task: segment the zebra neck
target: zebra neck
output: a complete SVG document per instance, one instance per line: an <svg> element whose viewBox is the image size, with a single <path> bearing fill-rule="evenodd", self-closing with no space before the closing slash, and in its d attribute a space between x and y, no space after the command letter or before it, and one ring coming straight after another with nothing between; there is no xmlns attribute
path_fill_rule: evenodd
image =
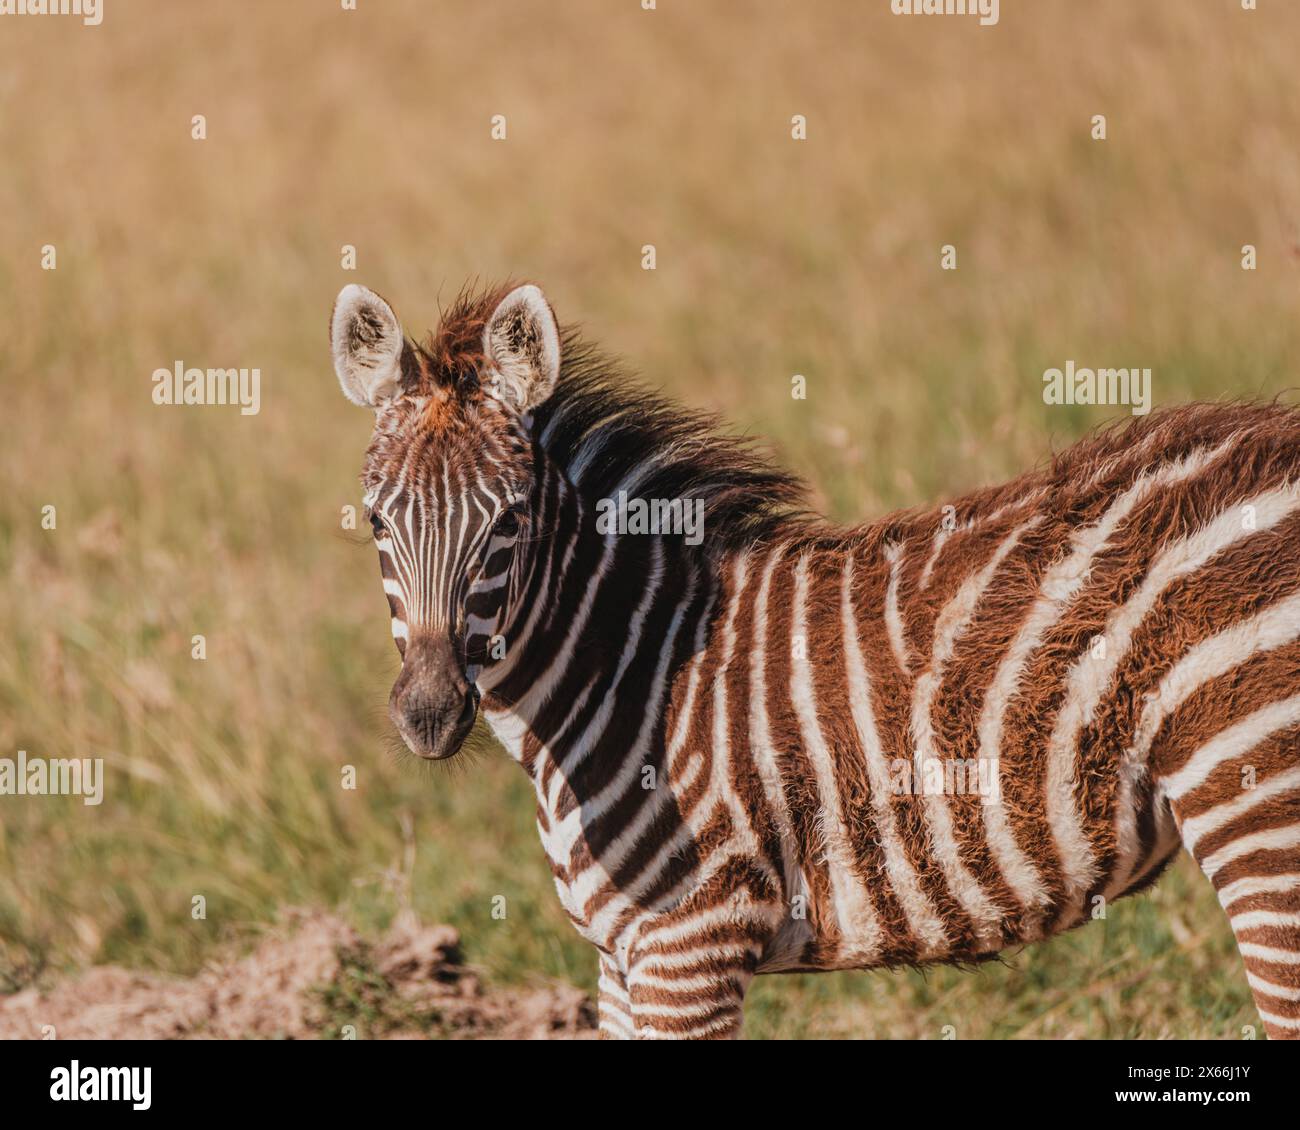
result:
<svg viewBox="0 0 1300 1130"><path fill-rule="evenodd" d="M599 775L589 771L574 778L597 788L596 778L638 755L635 730L645 713L658 714L649 699L664 700L694 646L695 622L716 586L705 554L677 538L601 535L595 523L596 501L582 496L560 475L547 476L535 508L529 554L518 561L519 581L503 633L505 654L480 679L485 717L510 754L531 772L540 772L539 759L556 769L588 763L602 766Z"/></svg>

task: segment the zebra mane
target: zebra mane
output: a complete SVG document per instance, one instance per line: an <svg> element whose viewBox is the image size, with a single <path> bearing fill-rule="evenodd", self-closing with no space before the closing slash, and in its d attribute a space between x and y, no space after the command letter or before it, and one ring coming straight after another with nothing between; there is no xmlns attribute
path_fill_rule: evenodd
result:
<svg viewBox="0 0 1300 1130"><path fill-rule="evenodd" d="M704 510L704 546L711 551L724 551L764 541L780 530L803 524L808 517L803 508L806 486L800 477L776 465L752 438L729 432L718 414L686 408L628 375L618 362L583 340L576 327L562 329L562 369L555 391L534 413L533 432L548 455L588 498L614 498L622 490L631 498L701 500Z"/></svg>
<svg viewBox="0 0 1300 1130"><path fill-rule="evenodd" d="M704 550L716 553L763 541L776 532L804 524L809 516L802 508L807 487L798 476L777 466L750 438L729 433L718 415L686 408L628 375L617 361L584 341L577 327L562 328L561 370L555 391L534 411L531 431L547 454L588 499L615 498L621 489L633 498L703 502ZM404 360L404 383L411 392L440 388L465 401L483 397L478 376L483 360L482 331L496 306L515 285L511 281L500 285L465 288L442 314L438 328L423 344L411 343Z"/></svg>

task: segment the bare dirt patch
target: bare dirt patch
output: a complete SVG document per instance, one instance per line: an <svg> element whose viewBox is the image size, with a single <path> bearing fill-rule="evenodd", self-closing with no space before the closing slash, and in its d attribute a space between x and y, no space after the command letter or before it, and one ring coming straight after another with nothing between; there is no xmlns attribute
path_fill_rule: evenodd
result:
<svg viewBox="0 0 1300 1130"><path fill-rule="evenodd" d="M34 987L0 998L0 1039L40 1039L51 1025L57 1038L123 1039L252 1038L323 1038L580 1039L594 1036L594 1008L580 989L558 984L535 989L486 989L477 974L461 962L458 933L450 926L424 926L402 919L378 941L365 941L337 917L319 912L293 912L248 955L219 964L193 978L174 978L103 966L47 987Z"/></svg>

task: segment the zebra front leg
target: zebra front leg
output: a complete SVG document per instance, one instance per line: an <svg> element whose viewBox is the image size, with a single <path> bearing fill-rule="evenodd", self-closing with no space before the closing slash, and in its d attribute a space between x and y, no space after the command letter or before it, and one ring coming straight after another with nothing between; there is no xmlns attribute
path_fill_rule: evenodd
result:
<svg viewBox="0 0 1300 1130"><path fill-rule="evenodd" d="M1300 726L1276 707L1264 707L1205 742L1163 779L1183 842L1214 885L1233 930L1258 1012L1271 1039L1300 1040ZM1284 724L1268 730L1269 721L1280 714Z"/></svg>
<svg viewBox="0 0 1300 1130"><path fill-rule="evenodd" d="M635 1032L631 1004L625 978L610 955L601 952L598 994L599 1038L623 1040L635 1038Z"/></svg>
<svg viewBox="0 0 1300 1130"><path fill-rule="evenodd" d="M718 908L650 920L639 932L629 951L626 982L637 1039L738 1039L742 1030L744 997L772 931L769 915Z"/></svg>

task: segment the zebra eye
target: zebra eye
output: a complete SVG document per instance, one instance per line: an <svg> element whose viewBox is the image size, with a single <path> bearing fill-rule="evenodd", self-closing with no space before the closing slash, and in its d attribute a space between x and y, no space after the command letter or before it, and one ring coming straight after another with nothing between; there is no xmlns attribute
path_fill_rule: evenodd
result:
<svg viewBox="0 0 1300 1130"><path fill-rule="evenodd" d="M493 528L493 535L503 537L513 537L518 533L519 525L519 517L517 512L513 510L506 510L496 521Z"/></svg>
<svg viewBox="0 0 1300 1130"><path fill-rule="evenodd" d="M375 537L378 538L383 534L384 530L383 521L373 512L370 516L370 523Z"/></svg>

